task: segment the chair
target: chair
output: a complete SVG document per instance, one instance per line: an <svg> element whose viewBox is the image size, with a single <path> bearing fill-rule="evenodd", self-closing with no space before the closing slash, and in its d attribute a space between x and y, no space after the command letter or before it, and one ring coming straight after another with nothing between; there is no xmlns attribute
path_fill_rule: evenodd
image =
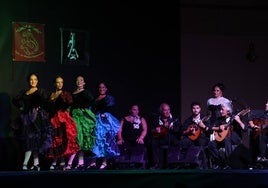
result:
<svg viewBox="0 0 268 188"><path fill-rule="evenodd" d="M162 146L162 154L163 158L162 163L161 162L163 168L176 169L183 168L187 168L196 169L194 168L203 169L207 169L208 167L208 162L206 153L204 147L200 146L193 146L188 149L189 150L184 153L178 149L180 148L179 147L169 146Z"/></svg>
<svg viewBox="0 0 268 188"><path fill-rule="evenodd" d="M118 169L146 169L147 163L147 151L145 146L144 146L142 151L137 150L135 147L121 148L120 149L120 156L116 157L115 160L115 167Z"/></svg>

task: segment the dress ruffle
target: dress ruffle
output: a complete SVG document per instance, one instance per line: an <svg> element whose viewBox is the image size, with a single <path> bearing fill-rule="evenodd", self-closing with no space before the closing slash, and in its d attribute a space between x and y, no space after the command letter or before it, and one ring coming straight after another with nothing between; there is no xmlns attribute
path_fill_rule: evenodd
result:
<svg viewBox="0 0 268 188"><path fill-rule="evenodd" d="M98 113L96 116L97 121L95 133L96 137L96 141L93 149L93 153L98 157L106 157L110 158L112 157L119 156L120 154L118 146L115 139L118 131L120 127L120 123L118 119L114 117L111 113L106 112L102 114Z"/></svg>
<svg viewBox="0 0 268 188"><path fill-rule="evenodd" d="M95 115L92 111L88 109L83 109L77 108L72 110L72 116L77 126L77 141L80 148L80 150L87 151L91 151L94 145L96 137L95 137L94 133L96 125L96 119Z"/></svg>
<svg viewBox="0 0 268 188"><path fill-rule="evenodd" d="M31 150L33 151L37 151L41 154L42 154L46 153L48 149L51 145L52 144L52 140L53 128L48 118L48 114L44 109L40 108L35 108L31 110L30 109L29 113L20 115L21 119L21 124L19 127L21 133L19 137L22 141L23 146L25 151Z"/></svg>
<svg viewBox="0 0 268 188"><path fill-rule="evenodd" d="M76 125L69 113L68 111L63 111L59 110L53 118L51 118L51 122L54 128L54 137L52 145L49 149L47 156L49 158L62 157L76 153L79 149L79 148L78 144L76 140L77 132Z"/></svg>

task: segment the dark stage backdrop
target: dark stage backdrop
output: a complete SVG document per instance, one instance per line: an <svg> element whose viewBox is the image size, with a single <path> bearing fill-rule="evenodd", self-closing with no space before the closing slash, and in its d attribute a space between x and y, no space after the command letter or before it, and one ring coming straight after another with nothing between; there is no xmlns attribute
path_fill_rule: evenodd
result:
<svg viewBox="0 0 268 188"><path fill-rule="evenodd" d="M1 120L0 125L1 135L0 150L0 170L13 170L21 167L22 154L14 137L12 129L14 119L19 112L11 103L11 99L21 89L27 87L26 75L31 72L38 72L40 77L39 86L51 90L53 86L52 82L55 75L60 73L64 78L64 88L70 91L75 89L75 78L80 74L85 77L87 87L96 95L98 82L103 81L108 83L110 92L115 98L116 106L115 114L119 119L123 114L128 112L128 108L131 103L139 103L142 107L141 112L149 119L155 115L161 102L166 101L171 103L175 117L180 115L180 84L179 47L178 23L179 13L176 7L157 4L152 5L125 3L114 1L103 4L92 1L86 2L79 0L71 4L61 1L57 4L38 0L22 2L18 0L13 0L6 2L0 2L0 9L1 14L0 25L0 103ZM12 22L23 22L44 24L45 40L45 62L12 62ZM86 51L85 58L87 62L77 65L62 63L61 32L60 28L86 32L87 34L85 43Z"/></svg>
<svg viewBox="0 0 268 188"><path fill-rule="evenodd" d="M12 130L12 122L18 113L9 100L21 89L27 86L26 75L30 72L38 72L40 76L40 87L52 89L52 81L55 75L60 73L64 76L66 89L72 91L75 85L74 80L78 74L85 75L87 86L95 95L98 82L103 80L108 82L110 89L116 100L116 116L120 117L127 111L130 104L134 102L140 103L142 107L142 112L149 119L155 114L160 103L166 101L171 104L174 116L179 116L183 121L189 114L189 105L194 100L198 100L205 106L206 99L211 96L211 85L217 82L224 82L226 86L226 97L236 100L239 107L247 105L255 109L263 109L267 95L266 72L268 64L267 49L267 34L268 28L266 23L268 18L267 6L261 4L249 5L239 4L231 5L231 1L218 3L207 1L203 4L192 4L195 2L183 1L182 5L168 4L136 4L113 1L104 5L93 1L86 2L79 0L74 4L69 4L64 1L58 3L29 0L25 3L18 0L12 0L0 3L0 22L0 98L1 125L1 147L0 170L12 169L17 168L21 158L17 149L18 143L14 140ZM44 23L46 62L12 62L12 22ZM74 66L61 64L61 55L60 28L73 28L89 32L89 38L88 65ZM253 56L258 58L252 58L252 44L254 44Z"/></svg>
<svg viewBox="0 0 268 188"><path fill-rule="evenodd" d="M180 51L181 81L181 108L182 118L184 119L190 114L190 102L194 100L200 101L205 109L207 99L212 96L212 85L218 82L224 83L226 87L224 96L232 100L235 106L235 110L244 108L248 106L253 110L260 109L264 109L267 98L268 84L266 84L267 77L268 61L268 29L267 25L268 13L267 11L268 7L266 2L259 3L251 1L215 1L205 0L194 3L186 0L182 0L180 10Z"/></svg>

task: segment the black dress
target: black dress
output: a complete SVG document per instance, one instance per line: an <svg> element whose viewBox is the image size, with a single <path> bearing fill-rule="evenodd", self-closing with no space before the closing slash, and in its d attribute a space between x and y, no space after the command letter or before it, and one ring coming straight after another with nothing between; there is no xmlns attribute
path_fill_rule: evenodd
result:
<svg viewBox="0 0 268 188"><path fill-rule="evenodd" d="M53 128L50 122L48 112L44 109L47 105L47 100L49 96L47 92L43 89L39 89L34 92L28 95L26 93L27 90L23 90L16 96L12 100L13 104L20 110L20 114L16 122L17 122L18 133L17 135L23 147L23 151L35 151L42 154L46 153L48 148L52 145L52 140Z"/></svg>

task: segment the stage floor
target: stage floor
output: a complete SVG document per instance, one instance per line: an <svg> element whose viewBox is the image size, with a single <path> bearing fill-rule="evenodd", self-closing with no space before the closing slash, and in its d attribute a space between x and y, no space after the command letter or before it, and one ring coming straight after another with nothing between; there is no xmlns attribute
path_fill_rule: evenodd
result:
<svg viewBox="0 0 268 188"><path fill-rule="evenodd" d="M33 171L4 171L0 172L0 179L1 185L4 185L12 187L50 187L79 187L104 186L120 188L129 188L146 187L151 188L162 187L177 187L184 188L205 187L203 188L235 187L268 188L268 170L259 169L247 170L216 170L208 169L210 170L188 169L180 169L178 170L100 170L78 171L41 171L37 172Z"/></svg>

